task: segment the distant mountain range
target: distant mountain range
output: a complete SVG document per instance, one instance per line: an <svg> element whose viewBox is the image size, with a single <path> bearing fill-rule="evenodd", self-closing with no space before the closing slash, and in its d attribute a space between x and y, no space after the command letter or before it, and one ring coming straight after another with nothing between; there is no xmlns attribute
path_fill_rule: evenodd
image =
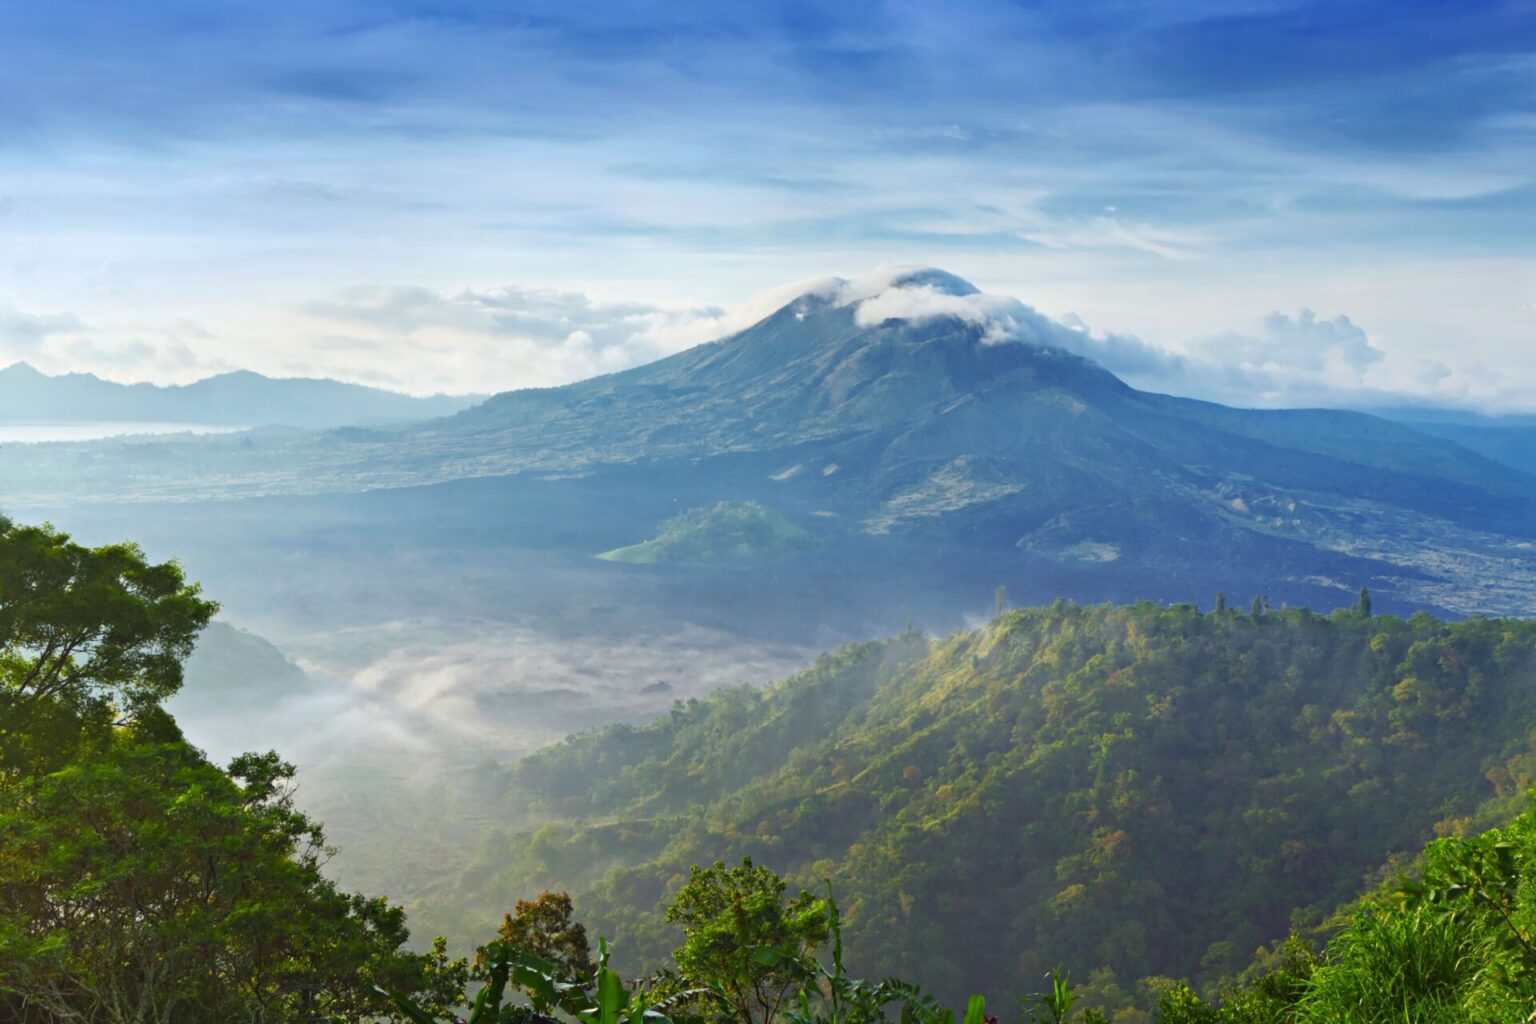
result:
<svg viewBox="0 0 1536 1024"><path fill-rule="evenodd" d="M97 421L177 423L248 427L275 425L315 428L407 421L450 415L480 401L483 396L435 396L423 398L327 379L273 379L247 370L226 373L181 386L161 386L145 383L123 385L88 374L45 375L24 362L0 369L0 422L62 422Z"/></svg>
<svg viewBox="0 0 1536 1024"><path fill-rule="evenodd" d="M1323 410L1248 411L1138 391L1078 353L1082 336L1015 303L1004 306L953 275L928 269L897 276L867 295L837 282L807 292L742 332L642 367L562 387L502 393L452 416L389 431L336 430L299 436L62 446L72 457L12 448L0 455L0 493L31 504L375 492L416 485L454 485L451 499L414 491L425 529L442 530L445 517L483 538L592 556L652 539L682 510L753 501L816 537L796 561L774 561L773 580L806 573L829 582L901 568L919 585L975 590L983 580L1022 582L1034 590L1095 598L1202 594L1227 586L1324 607L1369 582L1389 607L1431 607L1454 613L1536 614L1536 478L1500 461L1494 446L1361 413ZM615 565L609 572L662 571Z"/></svg>

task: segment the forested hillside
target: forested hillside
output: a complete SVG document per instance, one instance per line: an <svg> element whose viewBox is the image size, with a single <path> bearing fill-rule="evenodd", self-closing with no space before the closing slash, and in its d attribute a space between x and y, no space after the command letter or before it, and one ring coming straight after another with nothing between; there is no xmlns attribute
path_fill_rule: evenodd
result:
<svg viewBox="0 0 1536 1024"><path fill-rule="evenodd" d="M0 1017L22 1021L446 1021L527 1020L532 1013L605 1024L644 1018L658 1024L951 1024L999 1017L1022 996L1022 1021L1058 1024L1374 1024L1526 1021L1536 992L1536 818L1524 809L1536 766L1530 698L1536 675L1536 623L1372 618L1368 601L1326 617L1303 611L1057 605L999 616L989 627L934 642L916 633L840 649L785 683L681 704L659 723L577 736L509 768L501 778L503 814L545 815L566 823L494 838L467 879L438 886L443 905L419 908L418 924L459 918L460 937L498 936L469 959L406 951L405 914L382 897L344 893L325 877L325 833L294 806L294 770L275 753L239 755L223 770L185 741L163 703L180 688L194 640L216 610L173 564L150 564L132 544L86 549L59 533L0 520ZM224 629L199 670L232 675L289 666L260 640ZM575 914L624 952L625 982Z"/></svg>
<svg viewBox="0 0 1536 1024"><path fill-rule="evenodd" d="M808 887L829 876L844 899L850 950L861 971L921 976L945 997L1023 992L1058 963L1089 980L1084 992L1112 1003L1128 999L1141 979L1166 974L1209 985L1243 971L1257 949L1351 901L1394 855L1417 851L1427 839L1514 816L1536 768L1536 623L1479 619L1458 623L1370 616L1368 605L1324 616L1304 610L1266 611L1258 601L1253 610L1068 605L1009 613L984 628L932 642L915 635L841 649L786 683L684 703L654 725L581 735L517 764L506 777L507 816L541 816L551 824L496 836L462 886L465 902L480 907L551 887L571 888L581 913L604 934L624 936L630 966L656 966L675 942L659 911L693 863L751 855Z"/></svg>

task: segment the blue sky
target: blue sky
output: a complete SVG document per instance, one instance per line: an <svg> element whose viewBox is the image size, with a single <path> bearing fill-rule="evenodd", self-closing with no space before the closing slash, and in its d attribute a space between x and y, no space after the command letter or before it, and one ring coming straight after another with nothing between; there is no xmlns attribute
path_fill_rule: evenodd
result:
<svg viewBox="0 0 1536 1024"><path fill-rule="evenodd" d="M936 264L1102 336L1135 340L1138 357L1118 367L1144 386L1261 404L1419 399L1493 409L1536 407L1536 3L1378 2L725 3L195 2L12 0L0 5L0 358L127 379L183 380L238 366L275 374L326 374L422 392L549 384L653 357L737 326L764 306L754 295L789 281L906 263Z"/></svg>

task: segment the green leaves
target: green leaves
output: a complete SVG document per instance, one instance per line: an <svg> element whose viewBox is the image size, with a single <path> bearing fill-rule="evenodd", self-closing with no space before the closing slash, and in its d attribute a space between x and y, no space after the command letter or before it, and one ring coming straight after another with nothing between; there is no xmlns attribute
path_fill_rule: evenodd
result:
<svg viewBox="0 0 1536 1024"><path fill-rule="evenodd" d="M1046 976L1050 984L1046 992L1036 994L1025 999L1025 1006L1035 1011L1036 1019L1044 1020L1049 1024L1065 1024L1071 1017L1072 1009L1078 998L1077 994L1069 978L1061 968L1057 967Z"/></svg>
<svg viewBox="0 0 1536 1024"><path fill-rule="evenodd" d="M675 1021L650 1002L644 992L630 990L619 975L608 966L609 948L605 940L600 940L598 961L588 978L573 977L564 966L502 940L491 943L477 952L478 980L483 982L474 998L465 1024L498 1024L563 1015L584 1024L704 1024L690 1019ZM441 1024L439 1019L405 994L385 992L392 1002L415 1024ZM508 986L522 993L528 1001L527 1007L505 1002ZM697 993L679 993L686 997Z"/></svg>
<svg viewBox="0 0 1536 1024"><path fill-rule="evenodd" d="M667 911L666 919L683 927L686 941L673 955L681 974L688 982L710 990L722 1006L742 1024L770 1024L785 1005L788 994L804 971L799 962L825 941L829 929L826 904L803 892L785 900L785 882L771 871L744 858L739 866L728 868L721 861L708 868L693 867L688 881L677 893Z"/></svg>
<svg viewBox="0 0 1536 1024"><path fill-rule="evenodd" d="M606 940L600 940L599 966L597 973L595 1006L584 1016L595 1024L617 1024L628 1003L628 994L621 978L608 967L609 949Z"/></svg>
<svg viewBox="0 0 1536 1024"><path fill-rule="evenodd" d="M173 563L152 564L130 543L88 549L49 527L24 527L0 516L0 709L15 715L51 698L76 709L89 702L107 702L131 712L159 703L181 687L183 661L190 654L194 638L218 608L200 597L197 585L186 583L179 567Z"/></svg>
<svg viewBox="0 0 1536 1024"><path fill-rule="evenodd" d="M422 978L422 959L399 950L406 937L402 915L382 901L342 894L320 874L319 828L292 807L287 794L292 768L271 757L248 761L252 775L244 787L185 743L143 740L134 729L119 729L106 748L47 775L0 784L0 991L23 995L45 1019L89 1019L107 1006L128 1005L147 1019L249 1020L255 1007L274 1022L307 1007L337 1021L370 1020L381 1008L371 984L376 979L415 989Z"/></svg>

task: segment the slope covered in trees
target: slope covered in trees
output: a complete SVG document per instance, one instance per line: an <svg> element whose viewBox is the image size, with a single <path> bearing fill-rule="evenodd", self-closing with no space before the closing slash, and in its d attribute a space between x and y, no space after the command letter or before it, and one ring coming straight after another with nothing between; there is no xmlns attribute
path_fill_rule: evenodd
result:
<svg viewBox="0 0 1536 1024"><path fill-rule="evenodd" d="M1418 850L1427 839L1513 816L1536 769L1536 623L1476 619L1455 624L1345 612L1204 613L1192 607L1058 605L1006 615L985 628L932 642L913 635L846 648L819 660L808 672L766 690L734 690L681 706L653 725L577 736L510 769L507 810L553 823L497 836L464 881L464 896L479 906L550 887L570 888L582 913L604 934L623 936L634 966L659 964L672 941L658 911L696 862L750 855L809 887L829 876L844 898L850 949L860 970L922 977L952 1002L972 990L998 995L1026 990L1058 962L1088 982L1083 991L1111 1003L1127 1001L1143 978L1174 975L1208 987L1245 969L1256 949L1350 901L1392 856Z"/></svg>
<svg viewBox="0 0 1536 1024"><path fill-rule="evenodd" d="M1206 1002L1181 981L1160 983L1155 1024L1523 1024L1532 1020L1536 999L1536 810L1528 810L1508 825L1468 837L1445 837L1430 843L1409 869L1367 894L1336 918L1337 929L1321 951L1294 936L1257 959L1245 982Z"/></svg>
<svg viewBox="0 0 1536 1024"><path fill-rule="evenodd" d="M488 936L496 911L558 876L582 886L578 903L558 891L518 902L473 961L405 951L404 914L381 899L343 893L323 876L324 833L292 804L292 769L275 754L243 755L222 770L185 742L161 703L179 689L194 638L215 610L173 564L151 565L131 544L85 549L57 532L0 521L0 1017L22 1021L410 1021L563 1019L664 1024L954 1024L963 1004L966 1024L981 1024L1024 992L1023 1021L1086 1024L1284 1024L1526 1021L1536 1000L1536 810L1517 817L1536 769L1529 693L1536 678L1536 623L1372 619L1368 602L1326 618L1309 613L1053 605L934 643L914 634L842 649L786 683L688 703L655 725L578 736L515 767L516 804L577 820L493 843L469 886L468 935ZM579 904L590 923L659 972L626 982L574 917ZM1360 879L1435 834L1425 851L1359 899ZM1344 900L1323 948L1299 936ZM793 872L790 884L761 862L727 866L745 851ZM1513 823L1474 835L1480 817Z"/></svg>

